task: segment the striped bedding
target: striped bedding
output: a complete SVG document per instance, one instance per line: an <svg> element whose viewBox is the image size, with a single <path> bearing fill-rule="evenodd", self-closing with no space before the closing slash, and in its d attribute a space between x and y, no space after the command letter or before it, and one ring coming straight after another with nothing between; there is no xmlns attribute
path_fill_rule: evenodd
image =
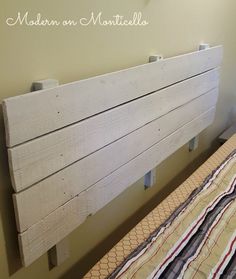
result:
<svg viewBox="0 0 236 279"><path fill-rule="evenodd" d="M120 262L106 278L174 278L236 278L236 148L236 136L234 136L234 147L231 152L204 180L201 184L197 186L187 198L180 203L164 222L151 232L148 237L133 250L124 260ZM84 278L102 278L100 270L97 270L99 276L88 276Z"/></svg>

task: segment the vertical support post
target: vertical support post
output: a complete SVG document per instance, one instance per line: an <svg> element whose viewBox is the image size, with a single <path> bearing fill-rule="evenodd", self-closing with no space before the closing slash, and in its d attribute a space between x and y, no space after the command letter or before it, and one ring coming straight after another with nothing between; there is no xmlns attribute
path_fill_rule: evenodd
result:
<svg viewBox="0 0 236 279"><path fill-rule="evenodd" d="M191 152L197 149L198 148L199 140L199 136L197 136L193 138L189 141L189 152Z"/></svg>
<svg viewBox="0 0 236 279"><path fill-rule="evenodd" d="M192 138L189 142L189 152L191 152L197 149L198 148L199 140L199 135L195 136L197 137ZM209 44L203 43L202 42L199 46L199 51L208 49L209 48L210 48Z"/></svg>
<svg viewBox="0 0 236 279"><path fill-rule="evenodd" d="M50 263L53 266L58 266L62 264L65 260L69 258L70 254L69 249L69 243L67 238L66 238L62 240L54 246L48 251L48 255Z"/></svg>
<svg viewBox="0 0 236 279"><path fill-rule="evenodd" d="M163 56L161 55L151 55L153 56L149 56L149 63L156 62L163 59Z"/></svg>
<svg viewBox="0 0 236 279"><path fill-rule="evenodd" d="M48 252L48 256L49 260L51 266L57 266L63 263L69 256L69 246L68 239L63 239L49 250ZM59 84L58 80L52 79L48 79L44 80L38 81L33 82L33 89L34 91L47 89L52 88L53 88L59 85Z"/></svg>
<svg viewBox="0 0 236 279"><path fill-rule="evenodd" d="M154 184L155 186L156 180L156 170L155 168L151 170L144 176L144 188L147 189L153 186ZM149 63L157 62L158 61L164 58L163 57L162 55L153 55L149 57Z"/></svg>
<svg viewBox="0 0 236 279"><path fill-rule="evenodd" d="M205 43L201 43L199 46L199 51L209 49L210 47L210 45Z"/></svg>
<svg viewBox="0 0 236 279"><path fill-rule="evenodd" d="M156 180L156 169L153 169L147 173L144 177L144 185L145 189L152 187L154 184L155 186Z"/></svg>
<svg viewBox="0 0 236 279"><path fill-rule="evenodd" d="M57 87L59 85L59 81L54 79L45 79L47 80L42 80L33 82L33 90L35 91L47 89Z"/></svg>

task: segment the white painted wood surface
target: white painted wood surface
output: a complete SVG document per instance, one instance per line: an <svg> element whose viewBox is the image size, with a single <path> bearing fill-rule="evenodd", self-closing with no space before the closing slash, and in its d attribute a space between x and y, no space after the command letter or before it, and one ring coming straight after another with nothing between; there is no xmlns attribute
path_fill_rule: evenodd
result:
<svg viewBox="0 0 236 279"><path fill-rule="evenodd" d="M214 107L197 118L183 126L179 129L145 151L132 160L128 162L117 170L109 175L56 210L47 216L24 232L19 235L20 250L24 265L27 266L75 229L79 225L86 220L87 217L96 212L103 207L122 192L130 185L136 181L151 169L157 165L185 143L190 140L194 133L198 133L211 124L214 118L215 109Z"/></svg>
<svg viewBox="0 0 236 279"><path fill-rule="evenodd" d="M154 168L144 175L144 189L147 189L153 186L156 182L156 168ZM163 57L163 56L159 54L159 55L157 54L155 55L149 56L149 63L156 62L164 58Z"/></svg>
<svg viewBox="0 0 236 279"><path fill-rule="evenodd" d="M68 240L66 239L64 239L51 248L48 252L48 254L49 260L51 265L56 266L57 266L63 263L69 256L69 249ZM33 82L33 89L36 90L42 90L52 88L59 86L59 81L54 79L45 79L47 80L42 80Z"/></svg>
<svg viewBox="0 0 236 279"><path fill-rule="evenodd" d="M56 88L47 90L46 92L40 91L4 100L3 104L7 146L11 147L74 123L93 115L157 90L164 87L214 68L220 65L222 58L222 47L218 46L205 50L182 55L135 67L117 72L96 77L60 86Z"/></svg>
<svg viewBox="0 0 236 279"><path fill-rule="evenodd" d="M215 89L186 104L179 107L167 114L149 123L141 128L113 143L85 158L79 161L29 188L24 191L14 194L13 198L17 213L17 223L18 231L22 232L57 208L71 199L120 167L138 155L182 126L195 118L200 114L205 112L216 104L219 89Z"/></svg>
<svg viewBox="0 0 236 279"><path fill-rule="evenodd" d="M191 152L197 149L198 148L199 140L199 135L197 135L189 141L189 152ZM201 43L199 46L199 51L205 50L210 48L210 45L205 43Z"/></svg>
<svg viewBox="0 0 236 279"><path fill-rule="evenodd" d="M4 100L3 106L11 176L14 188L16 192L13 196L19 239L22 262L27 266L50 249L50 253L55 255L56 247L70 232L126 189L184 144L212 123L218 94L219 67L222 59L222 46L162 60L113 73L33 93ZM61 260L55 257L55 263Z"/></svg>
<svg viewBox="0 0 236 279"><path fill-rule="evenodd" d="M174 85L157 92L138 99L110 110L103 113L57 131L15 147L8 149L9 159L9 163L13 188L18 192L45 178L67 166L124 136L172 110L213 89L218 87L219 73L218 68Z"/></svg>

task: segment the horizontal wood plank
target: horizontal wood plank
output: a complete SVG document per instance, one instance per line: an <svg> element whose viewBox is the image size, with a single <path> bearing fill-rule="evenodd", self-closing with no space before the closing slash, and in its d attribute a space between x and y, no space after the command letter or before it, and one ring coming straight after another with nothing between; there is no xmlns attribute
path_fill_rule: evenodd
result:
<svg viewBox="0 0 236 279"><path fill-rule="evenodd" d="M24 232L19 235L20 250L24 265L27 266L65 237L84 221L87 217L96 212L103 207L146 173L165 159L183 145L213 122L215 110L215 107L211 109L183 126L179 129L145 151L138 156L109 175L56 210L34 225Z"/></svg>
<svg viewBox="0 0 236 279"><path fill-rule="evenodd" d="M7 146L11 147L61 128L116 106L175 83L219 66L222 59L222 47L218 46L209 49L186 54L174 57L116 72L80 81L67 84L51 89L44 90L6 99L3 102Z"/></svg>
<svg viewBox="0 0 236 279"><path fill-rule="evenodd" d="M104 148L83 159L29 188L21 192L14 194L14 201L17 214L17 223L18 231L22 232L65 203L86 189L141 153L185 124L203 113L216 104L218 93L218 89L214 89L208 93L201 96L161 117Z"/></svg>
<svg viewBox="0 0 236 279"><path fill-rule="evenodd" d="M218 68L184 81L151 94L105 112L70 126L18 146L9 149L9 163L13 186L16 192L20 191L43 179L103 147L135 130L172 110L213 89L218 87L219 73Z"/></svg>

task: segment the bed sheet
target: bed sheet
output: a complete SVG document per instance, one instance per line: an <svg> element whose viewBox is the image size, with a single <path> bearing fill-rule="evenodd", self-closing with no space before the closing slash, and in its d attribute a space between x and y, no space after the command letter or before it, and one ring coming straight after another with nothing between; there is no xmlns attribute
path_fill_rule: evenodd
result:
<svg viewBox="0 0 236 279"><path fill-rule="evenodd" d="M233 273L234 259L236 266L235 252L236 246L234 214L235 207L235 185L234 181L236 170L235 158L236 140L236 135L235 135L222 146L182 184L152 211L140 222L99 261L84 277L85 279L92 278L158 278L175 278L179 277L192 278L204 278L216 276L220 277L220 273L224 269L231 277ZM210 203L220 200L222 204L217 204L215 216L207 215L211 210L205 211L206 220L202 218L201 213L208 208ZM191 235L190 231L195 232L196 228L200 231ZM185 240L189 244L185 247L183 244ZM227 198L221 199L223 192ZM219 238L222 238L221 244L219 246ZM196 221L200 225L195 227ZM208 252L215 249L214 253ZM200 223L199 219L205 221ZM189 238L185 239L188 233ZM202 242L205 245L203 250ZM184 206L189 210L184 210ZM222 218L223 222L219 222ZM205 223L205 227L201 224ZM160 250L157 255L158 248ZM168 241L165 240L167 236Z"/></svg>

